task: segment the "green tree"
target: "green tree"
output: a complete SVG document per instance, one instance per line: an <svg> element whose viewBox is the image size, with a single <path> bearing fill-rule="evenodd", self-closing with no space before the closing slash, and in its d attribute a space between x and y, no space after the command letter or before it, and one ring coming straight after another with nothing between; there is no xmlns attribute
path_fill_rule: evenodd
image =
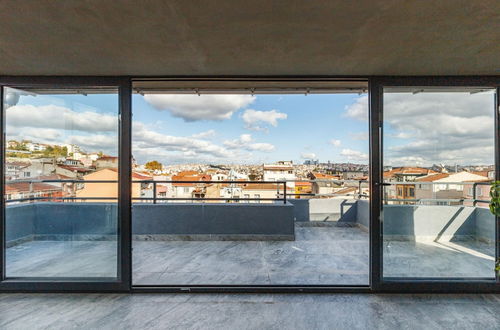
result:
<svg viewBox="0 0 500 330"><path fill-rule="evenodd" d="M145 168L149 170L161 170L162 168L162 164L159 162L155 160L151 161L150 161L145 164Z"/></svg>

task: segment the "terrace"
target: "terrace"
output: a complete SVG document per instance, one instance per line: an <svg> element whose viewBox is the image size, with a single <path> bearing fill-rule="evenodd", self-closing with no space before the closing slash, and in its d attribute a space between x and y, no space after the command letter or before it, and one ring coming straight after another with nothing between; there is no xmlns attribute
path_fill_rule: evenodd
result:
<svg viewBox="0 0 500 330"><path fill-rule="evenodd" d="M133 284L138 285L215 285L226 284L279 285L283 284L312 285L365 285L369 283L369 201L360 195L349 198L329 196L307 196L316 198L294 199L278 192L277 197L258 204L256 200L237 203L210 203L201 200L182 203L166 198L137 198L133 206ZM103 202L71 198L62 203L38 197L21 203L9 205L6 209L7 248L6 255L7 277L112 277L116 275L117 252L116 204L107 200ZM418 205L413 199L412 204L384 204L384 277L444 277L489 278L494 277L494 218L486 208L476 206L475 200L468 206L463 200L461 205Z"/></svg>

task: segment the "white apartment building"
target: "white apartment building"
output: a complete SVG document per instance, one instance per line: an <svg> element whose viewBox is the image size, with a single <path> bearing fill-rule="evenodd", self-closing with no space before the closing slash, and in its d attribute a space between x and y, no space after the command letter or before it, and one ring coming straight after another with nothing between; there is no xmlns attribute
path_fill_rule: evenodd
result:
<svg viewBox="0 0 500 330"><path fill-rule="evenodd" d="M30 143L26 143L26 147L29 151L33 152L37 152L46 150L47 146L47 145L42 144L38 143L34 143L28 142Z"/></svg>
<svg viewBox="0 0 500 330"><path fill-rule="evenodd" d="M263 181L277 181L292 180L296 180L296 175L295 175L292 161L278 161L276 164L263 165ZM291 187L295 187L295 182L287 182L287 186Z"/></svg>

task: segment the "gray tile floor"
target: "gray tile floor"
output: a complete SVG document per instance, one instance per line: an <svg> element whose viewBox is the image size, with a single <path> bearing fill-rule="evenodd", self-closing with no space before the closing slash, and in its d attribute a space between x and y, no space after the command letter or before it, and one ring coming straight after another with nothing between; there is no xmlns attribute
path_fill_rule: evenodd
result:
<svg viewBox="0 0 500 330"><path fill-rule="evenodd" d="M276 329L427 329L479 329L483 330L498 329L500 322L500 295L414 295L374 294L262 295L142 294L0 294L0 329L7 329Z"/></svg>
<svg viewBox="0 0 500 330"><path fill-rule="evenodd" d="M9 277L116 277L117 271L117 246L116 241L30 241L7 249L6 254L6 275Z"/></svg>
<svg viewBox="0 0 500 330"><path fill-rule="evenodd" d="M296 227L296 241L133 241L133 284L304 284L368 284L369 247L367 233L357 228L347 227ZM393 241L384 243L384 275L389 276L432 277L494 277L494 246L473 241L463 242L410 242ZM116 243L108 241L32 241L7 249L7 277L41 276L116 276Z"/></svg>
<svg viewBox="0 0 500 330"><path fill-rule="evenodd" d="M368 234L357 228L343 227L296 227L296 241L135 241L133 247L134 284L307 284L368 284L368 265L369 259Z"/></svg>
<svg viewBox="0 0 500 330"><path fill-rule="evenodd" d="M384 242L384 247L383 251L384 259L384 276L391 277L477 277L475 278L485 277L494 278L495 258L495 249L494 244L487 244L482 242L469 240L471 241L460 241L452 242L448 241L432 242L412 242L392 241Z"/></svg>

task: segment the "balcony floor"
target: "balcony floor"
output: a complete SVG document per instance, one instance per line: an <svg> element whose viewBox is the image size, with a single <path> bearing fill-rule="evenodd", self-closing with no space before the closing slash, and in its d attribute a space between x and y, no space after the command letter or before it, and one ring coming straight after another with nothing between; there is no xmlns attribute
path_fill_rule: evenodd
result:
<svg viewBox="0 0 500 330"><path fill-rule="evenodd" d="M369 251L368 234L356 227L304 227L296 226L296 241L133 241L133 283L137 285L228 284L278 285L283 284L314 284L361 285L368 284ZM493 277L494 245L474 241L417 243L405 241L386 241L384 245L384 276L432 277ZM112 241L31 241L6 249L7 277L40 277L49 276L62 277L85 276L114 277L116 270L116 243Z"/></svg>
<svg viewBox="0 0 500 330"><path fill-rule="evenodd" d="M294 294L280 295L262 294L258 295L246 294L224 295L218 294L0 294L0 329L7 329L277 329L471 329L494 330L500 323L500 295L490 295L392 294Z"/></svg>
<svg viewBox="0 0 500 330"><path fill-rule="evenodd" d="M296 241L134 241L134 284L277 284L369 284L368 270L369 257L368 234L356 227L295 227Z"/></svg>

